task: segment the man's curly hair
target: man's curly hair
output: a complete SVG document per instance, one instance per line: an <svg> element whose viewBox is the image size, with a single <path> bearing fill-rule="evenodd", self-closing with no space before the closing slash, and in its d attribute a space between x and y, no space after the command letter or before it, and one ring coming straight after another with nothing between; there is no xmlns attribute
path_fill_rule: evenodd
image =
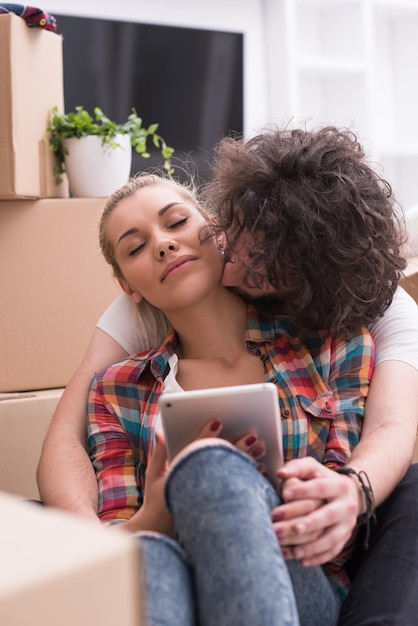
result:
<svg viewBox="0 0 418 626"><path fill-rule="evenodd" d="M268 283L276 287L285 312L300 331L323 329L347 337L380 317L390 304L406 262L401 253L402 239L390 184L378 176L366 161L364 152L355 135L349 130L329 126L316 130L270 128L246 141L229 137L220 141L215 150L211 181L205 189L205 198L227 233L230 250L234 250L243 234L249 234L252 242L250 254L251 263L244 279L244 284L263 286L267 274Z"/></svg>

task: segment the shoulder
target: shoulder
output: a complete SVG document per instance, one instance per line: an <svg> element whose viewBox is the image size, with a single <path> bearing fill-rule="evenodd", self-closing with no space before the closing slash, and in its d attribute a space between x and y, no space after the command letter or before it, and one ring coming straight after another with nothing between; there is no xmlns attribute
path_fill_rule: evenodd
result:
<svg viewBox="0 0 418 626"><path fill-rule="evenodd" d="M369 327L373 337L376 349L376 365L382 361L393 360L402 361L418 369L418 308L416 303L412 297L405 292L402 288L398 288L391 304L388 308L383 317L378 320Z"/></svg>
<svg viewBox="0 0 418 626"><path fill-rule="evenodd" d="M105 385L109 383L122 384L135 384L150 376L155 379L163 376L166 370L169 358L174 351L174 346L176 339L174 331L161 346L152 350L142 351L121 360L106 367L96 374L95 378L97 385Z"/></svg>

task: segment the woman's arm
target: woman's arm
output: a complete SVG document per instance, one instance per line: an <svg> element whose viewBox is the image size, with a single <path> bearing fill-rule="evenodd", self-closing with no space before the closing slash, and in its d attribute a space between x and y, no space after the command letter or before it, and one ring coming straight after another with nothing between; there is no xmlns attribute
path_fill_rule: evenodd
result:
<svg viewBox="0 0 418 626"><path fill-rule="evenodd" d="M88 517L97 519L97 481L89 458L85 450L87 426L86 421L86 408L89 385L94 374L107 365L128 355L124 349L106 333L96 328L83 361L69 382L55 412L44 443L37 476L39 489L42 501L47 504Z"/></svg>

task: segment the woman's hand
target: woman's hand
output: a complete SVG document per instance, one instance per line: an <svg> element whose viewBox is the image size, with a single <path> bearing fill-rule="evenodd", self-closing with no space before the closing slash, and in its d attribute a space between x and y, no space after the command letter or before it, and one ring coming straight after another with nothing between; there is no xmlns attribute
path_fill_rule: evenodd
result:
<svg viewBox="0 0 418 626"><path fill-rule="evenodd" d="M246 453L258 462L265 454L266 450L265 443L261 440L259 438L255 430L251 430L243 435L234 442L235 447ZM194 440L198 440L213 437L218 437L222 431L222 422L215 419L208 422L199 433Z"/></svg>
<svg viewBox="0 0 418 626"><path fill-rule="evenodd" d="M298 559L304 566L320 565L329 561L339 554L351 537L362 505L362 495L356 482L351 478L328 469L310 457L291 461L278 471L278 476L283 479L282 497L284 504L272 512L273 526L280 543L283 547L286 558Z"/></svg>
<svg viewBox="0 0 418 626"><path fill-rule="evenodd" d="M165 483L168 471L167 451L163 434L156 431L154 447L149 464L147 468L144 495L144 501L142 506L124 525L126 530L133 532L143 530L151 530L174 538L174 526L172 517L166 506L164 491Z"/></svg>

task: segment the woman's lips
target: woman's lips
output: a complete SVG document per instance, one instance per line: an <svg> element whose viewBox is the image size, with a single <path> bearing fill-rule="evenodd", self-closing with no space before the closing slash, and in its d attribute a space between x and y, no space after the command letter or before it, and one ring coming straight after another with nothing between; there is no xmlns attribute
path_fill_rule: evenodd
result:
<svg viewBox="0 0 418 626"><path fill-rule="evenodd" d="M192 261L196 260L196 257L189 255L186 255L178 257L166 265L161 275L161 283L165 280L168 275L174 272L178 269Z"/></svg>

